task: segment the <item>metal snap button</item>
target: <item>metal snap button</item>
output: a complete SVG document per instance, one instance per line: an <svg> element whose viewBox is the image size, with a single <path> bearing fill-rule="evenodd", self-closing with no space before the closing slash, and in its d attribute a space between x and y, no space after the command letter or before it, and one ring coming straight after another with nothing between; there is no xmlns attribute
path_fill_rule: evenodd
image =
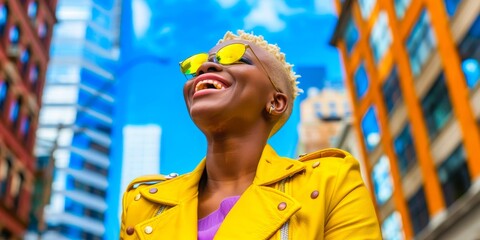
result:
<svg viewBox="0 0 480 240"><path fill-rule="evenodd" d="M144 230L145 233L147 234L151 234L153 232L153 228L150 226L146 226Z"/></svg>
<svg viewBox="0 0 480 240"><path fill-rule="evenodd" d="M282 210L286 209L287 205L285 202L281 202L282 203L279 203L278 208L280 211L284 211Z"/></svg>
<svg viewBox="0 0 480 240"><path fill-rule="evenodd" d="M309 196L313 199L316 199L319 195L319 191L315 190L311 193L311 196Z"/></svg>

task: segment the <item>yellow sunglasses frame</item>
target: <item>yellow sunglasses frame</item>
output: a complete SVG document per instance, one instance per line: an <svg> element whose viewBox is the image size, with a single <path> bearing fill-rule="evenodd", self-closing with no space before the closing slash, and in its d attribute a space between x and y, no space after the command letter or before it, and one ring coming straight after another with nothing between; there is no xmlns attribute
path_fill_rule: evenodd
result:
<svg viewBox="0 0 480 240"><path fill-rule="evenodd" d="M201 53L195 54L191 56L180 62L179 63L181 72L184 74L187 79L188 79L187 75L191 75L195 77L197 77L193 74L187 74L183 71L185 67L181 66L190 59L194 59L196 57L204 55L206 57L201 60L205 60L204 62L200 63L199 62L199 66L208 61L209 56L214 55L215 55L214 60L214 62L223 65L230 65L238 62L241 58L246 52L249 47L251 51L257 60L260 64L261 67L267 76L272 85L277 92L281 92L274 82L271 78L262 62L258 57L251 46L249 44L239 43L233 43L224 46L218 50L216 51L218 52L209 55L208 53ZM233 46L234 45L241 45L245 48L243 54L241 54L239 59L230 63L221 63L217 61L217 53L224 49L224 48ZM194 71L197 72L198 68Z"/></svg>

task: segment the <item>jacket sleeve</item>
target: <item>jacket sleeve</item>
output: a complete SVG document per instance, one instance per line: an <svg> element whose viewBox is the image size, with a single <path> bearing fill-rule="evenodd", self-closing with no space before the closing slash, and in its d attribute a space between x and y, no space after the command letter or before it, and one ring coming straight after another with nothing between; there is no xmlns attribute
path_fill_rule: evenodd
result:
<svg viewBox="0 0 480 240"><path fill-rule="evenodd" d="M328 213L325 225L325 239L382 239L381 233L378 222L375 210L369 193L363 182L360 172L358 161L350 155L347 155L338 169L333 192L328 206Z"/></svg>
<svg viewBox="0 0 480 240"><path fill-rule="evenodd" d="M129 198L130 193L128 190L123 194L122 205L122 211L121 224L120 235L120 239L125 239L126 237L126 216L127 206L128 206L130 201L132 200L131 197Z"/></svg>

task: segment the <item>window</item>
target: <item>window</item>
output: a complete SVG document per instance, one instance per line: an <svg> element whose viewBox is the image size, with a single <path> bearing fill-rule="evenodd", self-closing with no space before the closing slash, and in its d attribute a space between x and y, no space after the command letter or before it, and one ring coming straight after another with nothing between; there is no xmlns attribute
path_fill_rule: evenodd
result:
<svg viewBox="0 0 480 240"><path fill-rule="evenodd" d="M0 197L5 196L7 192L8 180L8 176L10 172L11 174L12 164L11 159L7 157L7 159L0 159Z"/></svg>
<svg viewBox="0 0 480 240"><path fill-rule="evenodd" d="M15 123L17 120L19 116L20 110L20 99L16 99L18 100L12 102L10 109L9 116L9 120L13 123Z"/></svg>
<svg viewBox="0 0 480 240"><path fill-rule="evenodd" d="M436 41L433 30L430 26L430 18L428 13L424 10L421 14L416 24L414 25L406 44L409 56L410 63L414 76L418 76L421 72L422 68L423 67L433 51L433 50L436 45Z"/></svg>
<svg viewBox="0 0 480 240"><path fill-rule="evenodd" d="M369 81L367 73L364 66L364 63L361 63L354 74L354 83L357 96L358 100L359 99L363 98L368 89L369 83Z"/></svg>
<svg viewBox="0 0 480 240"><path fill-rule="evenodd" d="M39 23L37 27L37 33L40 39L43 41L46 39L48 31L48 27L46 23L42 21L42 22Z"/></svg>
<svg viewBox="0 0 480 240"><path fill-rule="evenodd" d="M324 115L323 117L322 104L319 102L315 102L314 105L315 112L317 116L319 119L323 119Z"/></svg>
<svg viewBox="0 0 480 240"><path fill-rule="evenodd" d="M15 186L12 186L12 195L14 198L14 205L15 209L18 209L21 202L21 201L23 194L22 192L24 187L25 181L25 177L23 173L18 173L20 174L16 174L14 178L15 178L15 184L11 184Z"/></svg>
<svg viewBox="0 0 480 240"><path fill-rule="evenodd" d="M106 196L106 192L105 191L92 186L86 184L81 182L74 179L72 179L73 183L73 187L78 190L80 190L94 195L100 197L104 198Z"/></svg>
<svg viewBox="0 0 480 240"><path fill-rule="evenodd" d="M347 54L350 55L357 41L358 41L359 35L357 28L351 16L350 17L349 19L348 19L344 34L345 43L346 45Z"/></svg>
<svg viewBox="0 0 480 240"><path fill-rule="evenodd" d="M376 199L379 205L382 205L389 200L392 195L393 191L393 184L392 180L389 160L386 155L382 155L378 161L373 167L372 173L372 177L374 185L374 191Z"/></svg>
<svg viewBox="0 0 480 240"><path fill-rule="evenodd" d="M421 188L408 200L408 206L414 233L417 234L427 226L429 221L429 215L423 187L419 187Z"/></svg>
<svg viewBox="0 0 480 240"><path fill-rule="evenodd" d="M28 62L30 61L31 57L31 52L29 48L25 48L27 49L22 50L20 57L21 69L22 74L27 72L28 68Z"/></svg>
<svg viewBox="0 0 480 240"><path fill-rule="evenodd" d="M0 36L3 36L4 34L5 29L8 19L8 9L5 3L0 3Z"/></svg>
<svg viewBox="0 0 480 240"><path fill-rule="evenodd" d="M2 81L0 81L0 111L2 111L2 113L5 109L5 107L7 100L9 89L9 82L4 80Z"/></svg>
<svg viewBox="0 0 480 240"><path fill-rule="evenodd" d="M387 216L384 220L381 227L382 231L382 235L384 240L401 240L405 239L405 237L403 233L403 229L401 215L398 211L394 211L394 212Z"/></svg>
<svg viewBox="0 0 480 240"><path fill-rule="evenodd" d="M454 16L456 11L458 7L458 6L462 0L444 0L445 6L446 9L449 16L452 17Z"/></svg>
<svg viewBox="0 0 480 240"><path fill-rule="evenodd" d="M416 154L411 133L411 129L410 124L407 124L395 139L394 142L394 148L397 158L399 169L402 176L405 176L408 170L416 161Z"/></svg>
<svg viewBox="0 0 480 240"><path fill-rule="evenodd" d="M388 23L388 16L386 12L382 10L379 14L377 19L373 27L370 37L370 46L373 52L373 56L376 64L384 57L384 56L388 50L392 42L392 35Z"/></svg>
<svg viewBox="0 0 480 240"><path fill-rule="evenodd" d="M475 20L464 38L460 43L457 48L461 59L462 59L462 68L467 84L470 89L474 88L480 81L480 68L479 64L480 60L480 16Z"/></svg>
<svg viewBox="0 0 480 240"><path fill-rule="evenodd" d="M29 76L28 78L30 82L32 90L36 91L36 85L38 81L39 73L39 65L37 64L35 64L30 67Z"/></svg>
<svg viewBox="0 0 480 240"><path fill-rule="evenodd" d="M9 33L9 37L10 43L14 44L18 44L20 39L20 31L18 26L15 25L11 27Z"/></svg>
<svg viewBox="0 0 480 240"><path fill-rule="evenodd" d="M20 125L20 132L24 139L25 140L26 140L29 132L30 128L31 117L29 116L23 116Z"/></svg>
<svg viewBox="0 0 480 240"><path fill-rule="evenodd" d="M464 149L462 145L460 145L451 154L438 168L438 174L442 187L445 200L447 206L449 206L466 193L469 188L471 184L470 176L468 170L465 160L466 156Z"/></svg>
<svg viewBox="0 0 480 240"><path fill-rule="evenodd" d="M380 141L380 130L378 125L378 121L376 115L376 111L374 107L370 107L367 111L363 118L361 122L362 131L365 143L368 151L371 151L377 146Z"/></svg>
<svg viewBox="0 0 480 240"><path fill-rule="evenodd" d="M394 67L385 81L382 87L384 100L387 108L388 113L390 114L396 105L398 103L402 100L402 96L399 84L399 78L396 67Z"/></svg>
<svg viewBox="0 0 480 240"><path fill-rule="evenodd" d="M370 16L374 6L375 6L376 2L376 0L359 0L359 5L361 12L362 16L364 19L368 19Z"/></svg>
<svg viewBox="0 0 480 240"><path fill-rule="evenodd" d="M402 19L404 17L405 13L411 2L411 0L394 0L394 2L395 12L398 19Z"/></svg>
<svg viewBox="0 0 480 240"><path fill-rule="evenodd" d="M450 117L452 108L450 101L449 96L447 89L445 85L445 80L443 72L437 79L422 101L422 106L423 112L428 130L430 139L433 139L445 125Z"/></svg>
<svg viewBox="0 0 480 240"><path fill-rule="evenodd" d="M27 13L27 14L31 21L34 21L37 15L38 9L38 5L37 1L32 1L28 4Z"/></svg>

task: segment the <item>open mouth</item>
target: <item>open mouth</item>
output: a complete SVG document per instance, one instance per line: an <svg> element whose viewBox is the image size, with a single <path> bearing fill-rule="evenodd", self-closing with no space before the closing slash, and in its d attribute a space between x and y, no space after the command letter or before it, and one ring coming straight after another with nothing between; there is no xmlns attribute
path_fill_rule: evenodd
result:
<svg viewBox="0 0 480 240"><path fill-rule="evenodd" d="M197 83L195 87L195 92L196 92L207 89L221 90L226 88L226 87L222 82L214 80L202 80Z"/></svg>

